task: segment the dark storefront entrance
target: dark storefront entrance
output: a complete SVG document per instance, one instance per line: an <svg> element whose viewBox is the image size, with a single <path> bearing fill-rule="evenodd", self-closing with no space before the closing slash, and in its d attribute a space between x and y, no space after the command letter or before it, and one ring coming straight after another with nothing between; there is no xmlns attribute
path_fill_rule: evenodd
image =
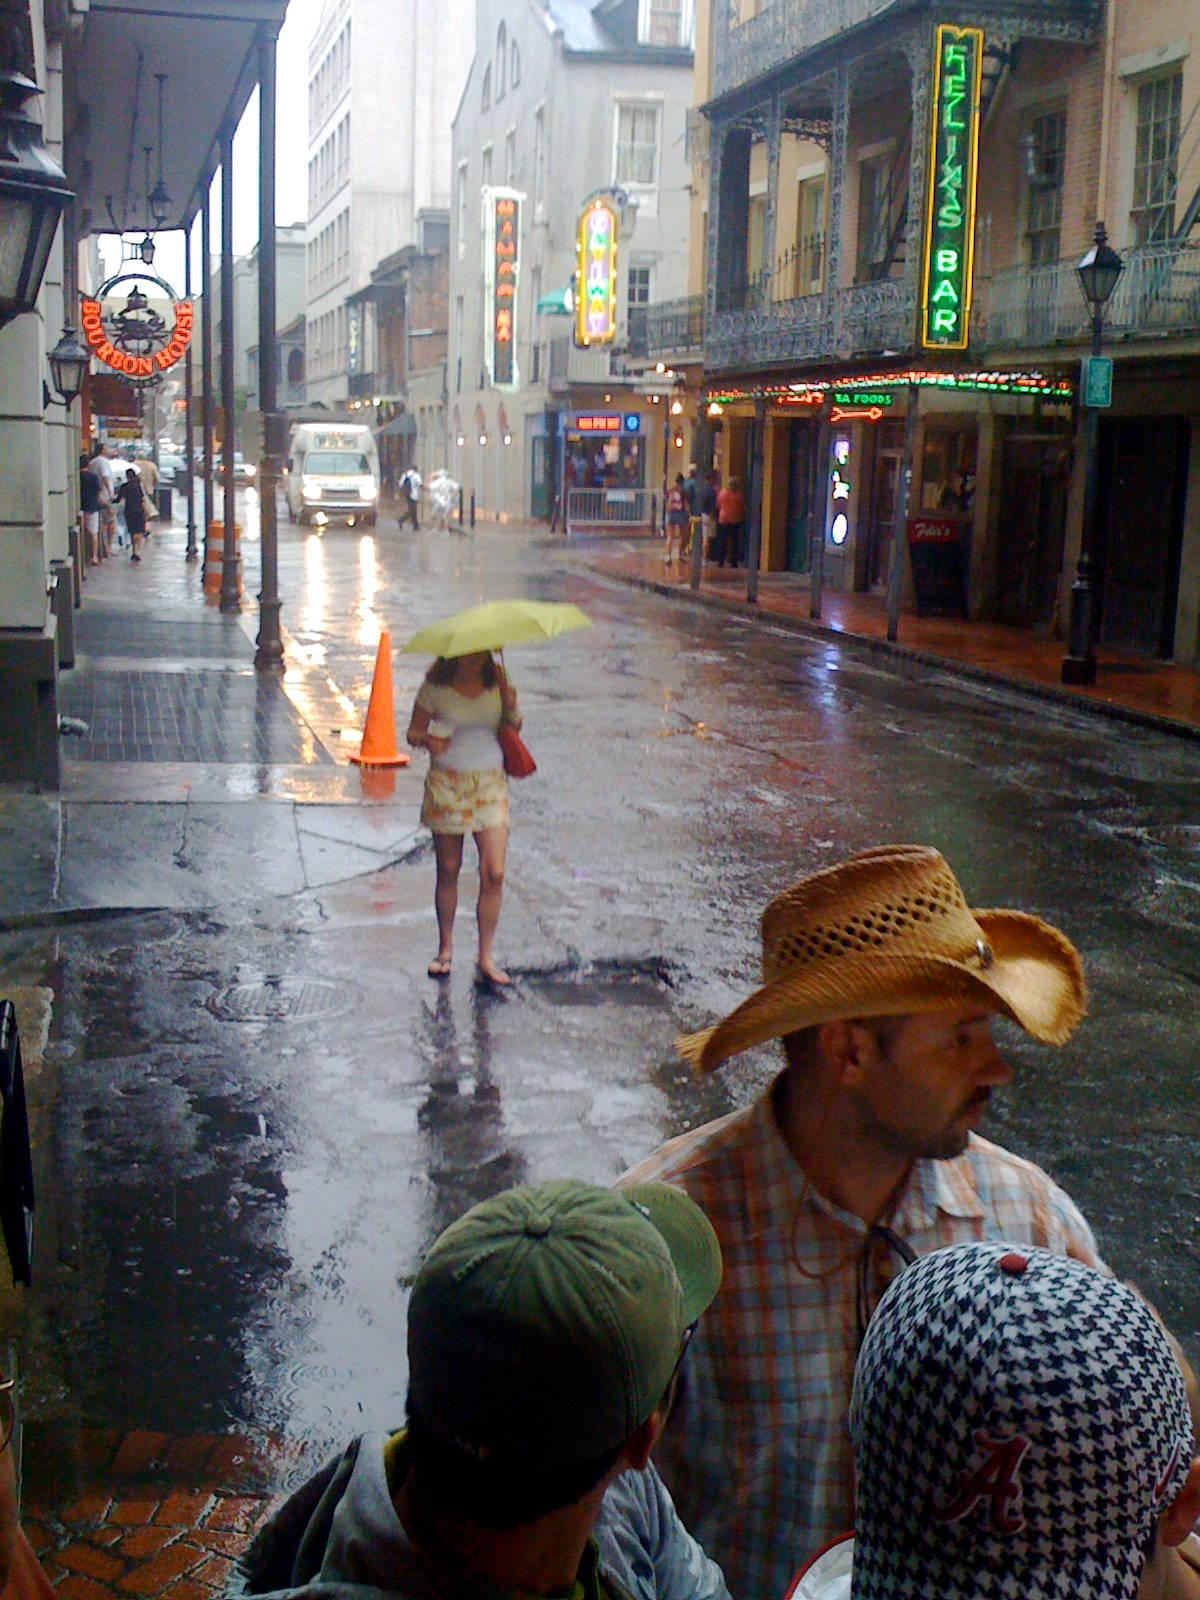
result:
<svg viewBox="0 0 1200 1600"><path fill-rule="evenodd" d="M1004 439L1003 446L995 602L996 620L1017 627L1049 631L1054 623L1063 559L1069 465L1069 441L1065 436L1013 433Z"/></svg>
<svg viewBox="0 0 1200 1600"><path fill-rule="evenodd" d="M1104 644L1139 655L1171 658L1173 648L1190 428L1182 417L1104 419L1100 433L1100 460L1102 464L1100 562L1102 578L1100 637Z"/></svg>
<svg viewBox="0 0 1200 1600"><path fill-rule="evenodd" d="M786 570L796 573L807 573L811 566L810 522L812 510L812 477L817 430L812 424L792 419L788 425L788 477L786 543Z"/></svg>

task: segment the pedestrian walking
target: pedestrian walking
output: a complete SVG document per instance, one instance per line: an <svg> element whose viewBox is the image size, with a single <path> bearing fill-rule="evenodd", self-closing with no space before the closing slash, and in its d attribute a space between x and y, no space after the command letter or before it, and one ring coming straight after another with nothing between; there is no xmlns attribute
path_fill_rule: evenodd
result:
<svg viewBox="0 0 1200 1600"><path fill-rule="evenodd" d="M420 531L418 518L419 504L423 481L422 477L415 465L410 465L400 478L400 490L405 507L399 520L399 526L403 527L406 520L410 521L413 531Z"/></svg>
<svg viewBox="0 0 1200 1600"><path fill-rule="evenodd" d="M425 782L421 820L433 832L436 862L435 907L439 938L437 955L428 967L430 977L445 978L451 971L454 923L465 835L474 836L479 863L477 975L490 986L507 987L512 980L495 962L493 947L502 898L509 816L508 784L498 734L502 724L518 729L521 725L516 694L490 650L437 658L419 688L407 732L409 746L427 749L431 758Z"/></svg>
<svg viewBox="0 0 1200 1600"><path fill-rule="evenodd" d="M700 491L700 530L702 541L702 561L710 560L717 525L717 502L720 485L719 474L713 468L706 475Z"/></svg>
<svg viewBox="0 0 1200 1600"><path fill-rule="evenodd" d="M671 1398L680 1354L720 1280L720 1254L711 1229L687 1198L660 1185L622 1195L586 1184L560 1181L507 1190L471 1209L433 1242L416 1275L409 1303L407 1427L394 1435L362 1434L279 1507L241 1557L226 1593L303 1600L473 1600L549 1596L577 1600L730 1600L720 1573L685 1530L649 1460Z"/></svg>
<svg viewBox="0 0 1200 1600"><path fill-rule="evenodd" d="M686 559L690 553L693 539L697 531L700 512L700 498L701 492L696 463L690 462L683 483L683 490L688 513L688 522L681 545L681 559Z"/></svg>
<svg viewBox="0 0 1200 1600"><path fill-rule="evenodd" d="M123 514L131 545L131 561L140 562L146 527L144 492L136 469L131 465L126 470L125 480L117 491L117 498Z"/></svg>
<svg viewBox="0 0 1200 1600"><path fill-rule="evenodd" d="M101 482L99 474L92 467L85 452L79 459L80 511L85 542L86 558L88 566L98 566L100 561L99 548L101 502Z"/></svg>
<svg viewBox="0 0 1200 1600"><path fill-rule="evenodd" d="M705 1073L750 1046L781 1039L786 1065L769 1090L746 1109L675 1139L633 1170L628 1180L677 1182L705 1210L721 1241L726 1271L715 1314L698 1332L664 1442L663 1474L690 1529L724 1569L737 1596L783 1595L800 1562L853 1524L853 1472L847 1424L853 1362L874 1302L903 1263L945 1246L988 1238L1032 1244L1094 1264L1099 1260L1091 1230L1070 1198L1040 1169L977 1136L992 1095L1013 1077L991 1038L991 1018L1000 1013L1046 1044L1064 1044L1084 1013L1081 958L1063 933L1020 911L972 911L948 863L930 847L896 846L865 852L782 891L761 917L764 984L716 1027L678 1041L681 1053Z"/></svg>
<svg viewBox="0 0 1200 1600"><path fill-rule="evenodd" d="M717 529L714 547L716 563L719 567L724 567L728 555L730 566L737 568L745 511L740 478L732 476L726 487L719 490L716 497Z"/></svg>
<svg viewBox="0 0 1200 1600"><path fill-rule="evenodd" d="M101 445L92 457L91 466L100 481L101 489L100 523L101 531L101 557L109 555L122 537L122 531L117 520L117 499L118 477L116 464L108 455L106 446Z"/></svg>
<svg viewBox="0 0 1200 1600"><path fill-rule="evenodd" d="M940 1600L1051 1600L1064 1594L1098 1600L1161 1600L1199 1593L1193 1527L1200 1513L1200 1469L1183 1371L1168 1335L1139 1294L1106 1273L1043 1250L982 1242L935 1252L900 1274L873 1315L856 1368L850 1422L856 1466L857 1506L854 1533L819 1556L798 1576L797 1600L831 1600L846 1596L849 1573L855 1598L929 1594Z"/></svg>
<svg viewBox="0 0 1200 1600"><path fill-rule="evenodd" d="M670 566L679 549L688 526L689 516L683 474L678 474L666 497L666 512L664 529L666 545L663 561L664 565Z"/></svg>

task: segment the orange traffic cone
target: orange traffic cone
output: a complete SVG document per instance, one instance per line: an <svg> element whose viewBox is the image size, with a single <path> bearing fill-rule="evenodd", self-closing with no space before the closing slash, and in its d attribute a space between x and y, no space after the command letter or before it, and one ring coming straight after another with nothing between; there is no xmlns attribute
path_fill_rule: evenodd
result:
<svg viewBox="0 0 1200 1600"><path fill-rule="evenodd" d="M407 765L411 757L398 751L395 732L390 641L389 632L381 632L360 752L350 756L350 760L365 766L394 767Z"/></svg>

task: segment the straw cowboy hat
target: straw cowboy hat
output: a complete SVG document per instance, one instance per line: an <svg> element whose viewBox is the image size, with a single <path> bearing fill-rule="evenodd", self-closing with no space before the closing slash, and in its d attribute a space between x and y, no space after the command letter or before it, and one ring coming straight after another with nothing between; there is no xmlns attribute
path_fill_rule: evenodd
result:
<svg viewBox="0 0 1200 1600"><path fill-rule="evenodd" d="M972 910L946 860L931 847L904 845L869 850L801 881L771 900L761 918L764 984L714 1028L678 1038L677 1051L699 1071L710 1071L732 1055L775 1038L832 1020L912 1014L976 1004L1009 1017L1035 1038L1054 1045L1067 1041L1085 1011L1086 995L1080 955L1063 933L1032 915L1010 910Z"/></svg>

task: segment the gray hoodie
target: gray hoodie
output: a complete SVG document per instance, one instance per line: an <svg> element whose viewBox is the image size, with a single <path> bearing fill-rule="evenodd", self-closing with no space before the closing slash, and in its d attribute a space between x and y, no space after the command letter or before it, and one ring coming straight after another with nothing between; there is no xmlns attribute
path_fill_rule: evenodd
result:
<svg viewBox="0 0 1200 1600"><path fill-rule="evenodd" d="M361 1435L288 1499L256 1536L236 1567L225 1592L230 1596L271 1595L310 1600L446 1600L431 1584L426 1568L395 1513L386 1475L383 1434ZM669 1495L652 1466L642 1471L625 1473L605 1494L594 1532L602 1588L620 1600L730 1600L720 1569L708 1559L680 1522Z"/></svg>

